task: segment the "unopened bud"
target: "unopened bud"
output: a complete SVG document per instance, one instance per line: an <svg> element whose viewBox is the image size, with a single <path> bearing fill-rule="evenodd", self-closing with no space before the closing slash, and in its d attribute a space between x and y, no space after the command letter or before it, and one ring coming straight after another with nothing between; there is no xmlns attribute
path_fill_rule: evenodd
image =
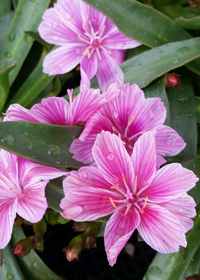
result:
<svg viewBox="0 0 200 280"><path fill-rule="evenodd" d="M172 74L168 74L165 78L164 81L165 87L173 87L177 88L180 87L180 75L179 75L175 73L170 73Z"/></svg>
<svg viewBox="0 0 200 280"><path fill-rule="evenodd" d="M200 9L200 1L198 0L188 0L189 4L189 5L191 8L195 8Z"/></svg>
<svg viewBox="0 0 200 280"><path fill-rule="evenodd" d="M200 279L198 275L193 275L195 276L190 276L185 279L187 280L199 280Z"/></svg>
<svg viewBox="0 0 200 280"><path fill-rule="evenodd" d="M44 241L43 237L40 235L35 235L33 239L33 242L35 246L35 248L41 251L43 251Z"/></svg>
<svg viewBox="0 0 200 280"><path fill-rule="evenodd" d="M12 249L12 251L14 254L20 256L18 257L22 257L28 255L33 247L33 243L31 239L27 238L20 240Z"/></svg>
<svg viewBox="0 0 200 280"><path fill-rule="evenodd" d="M73 238L67 247L62 250L65 251L67 260L70 262L74 260L79 260L79 255L81 251L85 249L85 245L86 237L84 234L81 234Z"/></svg>
<svg viewBox="0 0 200 280"><path fill-rule="evenodd" d="M85 247L86 249L95 248L96 248L96 238L92 236L87 236L86 238Z"/></svg>

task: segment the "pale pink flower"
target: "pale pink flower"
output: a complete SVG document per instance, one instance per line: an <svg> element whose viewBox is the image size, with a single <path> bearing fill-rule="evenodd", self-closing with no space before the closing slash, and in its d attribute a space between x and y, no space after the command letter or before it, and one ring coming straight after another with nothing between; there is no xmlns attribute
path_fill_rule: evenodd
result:
<svg viewBox="0 0 200 280"><path fill-rule="evenodd" d="M119 85L123 84L123 73L119 66L119 64L123 62L125 57L125 49L134 48L142 44L123 35L113 23L105 16L87 4L80 0L58 0L54 7L46 10L43 16L43 20L38 29L40 36L49 43L60 46L45 57L43 64L43 72L51 75L55 75L69 72L78 64L80 63L81 78L81 90L90 87L90 81L96 74L100 86L103 91L107 90L108 86L113 83L117 83Z"/></svg>
<svg viewBox="0 0 200 280"><path fill-rule="evenodd" d="M38 223L43 217L47 208L47 201L45 195L45 188L49 180L66 174L67 173L52 167L44 166L26 159L18 157L15 155L1 149L0 152L0 249L6 247L10 240L16 213L24 219L32 223Z"/></svg>
<svg viewBox="0 0 200 280"><path fill-rule="evenodd" d="M70 103L62 97L51 97L43 99L42 100L41 104L36 104L29 110L25 108L18 104L14 104L10 105L5 115L4 121L21 121L21 120L34 122L54 124L55 125L74 125L80 123L85 123L91 115L95 113L101 106L114 98L118 95L119 91L116 85L112 84L105 93L101 94L99 89L88 89L81 92L76 96L72 97L73 90L68 90L69 100L70 98Z"/></svg>
<svg viewBox="0 0 200 280"><path fill-rule="evenodd" d="M94 114L88 120L80 137L74 141L71 146L70 151L73 155L73 158L84 163L89 163L93 162L92 148L97 135L99 133L103 130L112 132L121 138L129 154L131 155L135 143L140 136L148 131L156 130L156 136L155 134L156 144L157 168L158 168L167 161L162 157L169 156L173 156L179 153L186 145L184 141L175 130L167 126L163 125L166 117L166 110L160 98L149 98L145 99L143 91L135 84L131 86L130 84L126 84L119 87L120 92L118 96L103 106Z"/></svg>
<svg viewBox="0 0 200 280"><path fill-rule="evenodd" d="M180 246L186 247L187 244L185 234L193 225L191 218L196 215L195 208L195 202L186 192L193 188L198 179L193 172L183 167L177 163L170 164L156 171L155 132L147 132L139 138L135 145L131 157L128 153L119 137L109 132L102 132L97 137L92 151L96 166L83 167L78 171L73 171L64 181L64 188L65 196L61 201L60 206L63 210L61 214L68 219L72 219L76 221L91 221L112 214L106 225L104 236L105 248L110 266L114 265L120 252L136 228L143 239L148 244L154 249L161 253L170 253L177 252Z"/></svg>

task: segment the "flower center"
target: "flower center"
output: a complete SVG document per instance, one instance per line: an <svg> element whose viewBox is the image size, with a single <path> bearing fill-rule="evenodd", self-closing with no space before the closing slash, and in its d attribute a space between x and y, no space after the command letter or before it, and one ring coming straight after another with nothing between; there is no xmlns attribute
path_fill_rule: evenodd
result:
<svg viewBox="0 0 200 280"><path fill-rule="evenodd" d="M108 36L106 35L103 36L105 28L105 26L103 26L100 30L96 31L95 32L95 28L93 26L93 22L96 22L93 20L89 20L88 22L84 22L83 25L84 34L78 34L78 38L83 42L87 44L87 46L83 54L88 56L88 58L89 60L93 53L94 52L96 51L97 56L101 61L101 55L100 50L110 54L111 53L106 47L102 45L102 41Z"/></svg>

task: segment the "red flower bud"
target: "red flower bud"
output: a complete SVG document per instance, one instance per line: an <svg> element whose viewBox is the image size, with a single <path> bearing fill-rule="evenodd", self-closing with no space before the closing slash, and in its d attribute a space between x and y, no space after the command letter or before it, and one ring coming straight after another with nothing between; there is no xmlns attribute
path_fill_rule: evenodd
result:
<svg viewBox="0 0 200 280"><path fill-rule="evenodd" d="M40 235L35 235L33 239L33 242L35 246L35 248L41 251L43 251L44 241L43 237Z"/></svg>
<svg viewBox="0 0 200 280"><path fill-rule="evenodd" d="M86 237L84 234L81 234L73 238L67 247L62 250L65 251L67 260L70 262L74 260L79 260L79 255L81 251L85 249L85 245Z"/></svg>
<svg viewBox="0 0 200 280"><path fill-rule="evenodd" d="M164 83L166 87L173 87L177 88L180 87L180 75L179 75L175 73L171 73L167 75L164 80Z"/></svg>
<svg viewBox="0 0 200 280"><path fill-rule="evenodd" d="M33 247L33 243L31 239L27 238L20 240L12 249L12 251L14 254L19 256L20 257L24 257L22 256L28 255Z"/></svg>

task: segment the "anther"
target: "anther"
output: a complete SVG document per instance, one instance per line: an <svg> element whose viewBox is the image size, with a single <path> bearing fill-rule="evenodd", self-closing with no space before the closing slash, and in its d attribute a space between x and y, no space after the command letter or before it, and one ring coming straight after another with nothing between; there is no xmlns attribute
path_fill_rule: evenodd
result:
<svg viewBox="0 0 200 280"><path fill-rule="evenodd" d="M112 125L112 130L115 131L116 131L115 127L113 126Z"/></svg>
<svg viewBox="0 0 200 280"><path fill-rule="evenodd" d="M116 208L117 207L114 203L111 197L109 198L112 205Z"/></svg>
<svg viewBox="0 0 200 280"><path fill-rule="evenodd" d="M148 131L146 130L143 131L139 133L142 134L143 134Z"/></svg>
<svg viewBox="0 0 200 280"><path fill-rule="evenodd" d="M119 184L118 182L116 185L111 186L111 189L115 189L116 188L120 185Z"/></svg>
<svg viewBox="0 0 200 280"><path fill-rule="evenodd" d="M85 57L87 55L89 59L90 57L89 49L88 51L87 49L84 53Z"/></svg>
<svg viewBox="0 0 200 280"><path fill-rule="evenodd" d="M135 117L132 117L128 124L129 127L133 122L135 119Z"/></svg>

